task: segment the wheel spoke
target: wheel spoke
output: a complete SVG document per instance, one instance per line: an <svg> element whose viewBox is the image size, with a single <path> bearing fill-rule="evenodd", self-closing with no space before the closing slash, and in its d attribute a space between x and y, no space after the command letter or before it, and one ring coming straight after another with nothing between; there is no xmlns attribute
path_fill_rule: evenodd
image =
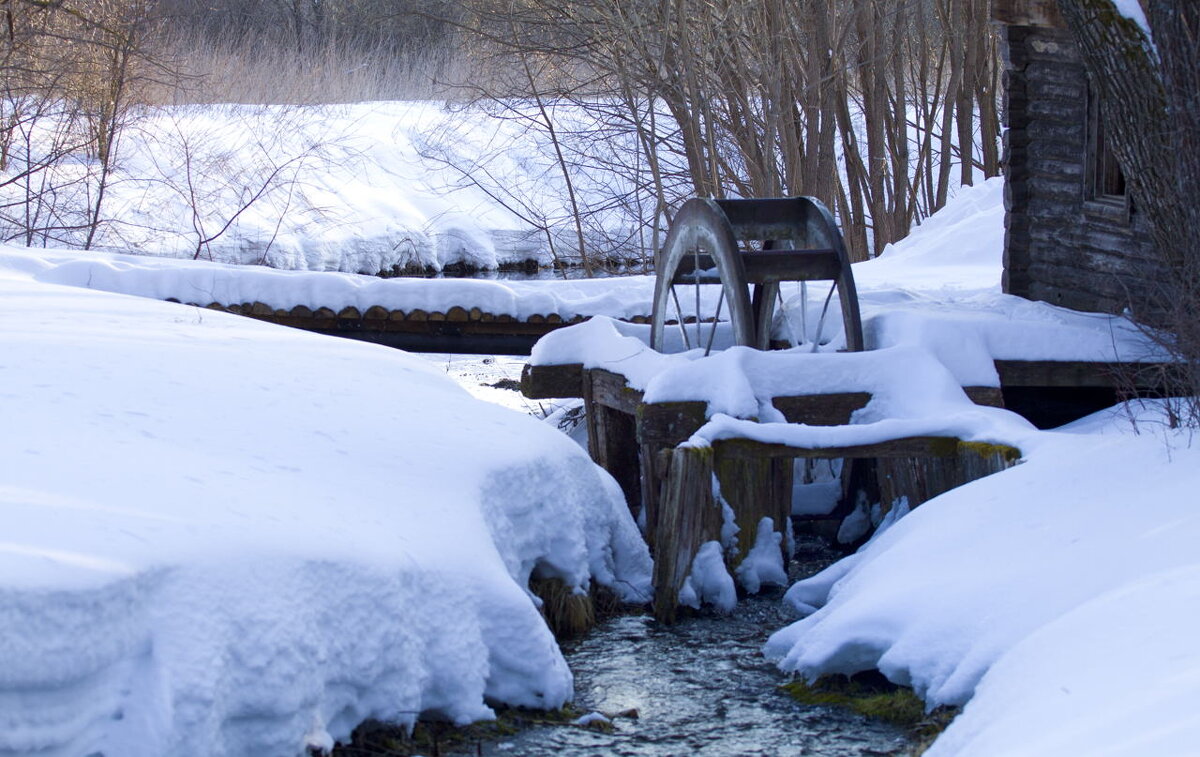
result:
<svg viewBox="0 0 1200 757"><path fill-rule="evenodd" d="M818 323L812 346L811 351L815 353L820 345L821 334L832 296L837 286L835 281L826 296Z"/></svg>
<svg viewBox="0 0 1200 757"><path fill-rule="evenodd" d="M671 295L675 306L677 317L677 323L680 329L683 339L685 350L691 349L690 342L686 329L684 316L676 290L673 283L670 288Z"/></svg>
<svg viewBox="0 0 1200 757"><path fill-rule="evenodd" d="M706 345L704 354L707 356L711 353L713 343L720 319L721 312L725 297L723 286L722 288L719 297L713 321L711 325L708 341Z"/></svg>

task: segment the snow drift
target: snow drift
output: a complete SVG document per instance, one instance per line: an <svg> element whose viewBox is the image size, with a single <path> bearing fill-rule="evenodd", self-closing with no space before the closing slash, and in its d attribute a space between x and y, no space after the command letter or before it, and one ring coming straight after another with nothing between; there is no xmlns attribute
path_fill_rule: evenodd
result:
<svg viewBox="0 0 1200 757"><path fill-rule="evenodd" d="M649 558L615 484L570 439L530 417L474 400L423 361L393 350L312 335L193 308L33 282L11 269L0 269L0 468L0 508L5 513L0 562L0 754L85 755L289 755L342 738L367 717L410 723L423 713L464 722L489 715L488 701L552 708L572 698L570 674L525 585L531 573L559 578L582 591L596 580L629 600L644 601L649 591Z"/></svg>

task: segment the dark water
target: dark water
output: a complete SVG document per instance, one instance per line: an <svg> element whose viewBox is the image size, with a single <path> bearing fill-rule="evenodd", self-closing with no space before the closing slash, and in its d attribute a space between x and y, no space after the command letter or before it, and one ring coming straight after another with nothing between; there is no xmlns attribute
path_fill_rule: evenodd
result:
<svg viewBox="0 0 1200 757"><path fill-rule="evenodd" d="M708 615L686 619L674 626L661 626L645 615L611 618L581 640L564 644L564 653L576 677L576 704L583 712L598 711L609 715L635 709L638 717L615 717L611 734L572 726L539 726L501 740L471 744L459 754L552 756L617 755L662 757L678 755L798 755L845 756L906 754L910 744L900 729L836 708L806 706L797 703L776 687L788 679L762 657L760 650L769 633L793 620L780 601L782 590L770 595L743 599L732 616ZM803 575L820 566L810 564L793 570Z"/></svg>

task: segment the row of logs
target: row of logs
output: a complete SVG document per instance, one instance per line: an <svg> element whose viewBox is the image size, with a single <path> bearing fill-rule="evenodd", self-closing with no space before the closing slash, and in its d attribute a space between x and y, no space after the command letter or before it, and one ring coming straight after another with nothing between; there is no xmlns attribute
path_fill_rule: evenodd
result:
<svg viewBox="0 0 1200 757"><path fill-rule="evenodd" d="M584 321L589 316L577 315L568 320L556 313L544 314L534 314L522 319L508 314L492 314L475 307L468 309L458 306L454 306L445 311L428 311L418 308L407 310L389 310L376 304L361 312L357 307L349 306L336 311L327 307L310 308L301 304L290 309L278 309L261 302L252 302L228 305L214 302L208 304L186 303L197 307L260 318L299 318L351 320L357 321L456 322L478 322L550 324L572 324ZM625 320L643 324L650 322L650 316L636 315ZM168 302L180 302L169 297Z"/></svg>

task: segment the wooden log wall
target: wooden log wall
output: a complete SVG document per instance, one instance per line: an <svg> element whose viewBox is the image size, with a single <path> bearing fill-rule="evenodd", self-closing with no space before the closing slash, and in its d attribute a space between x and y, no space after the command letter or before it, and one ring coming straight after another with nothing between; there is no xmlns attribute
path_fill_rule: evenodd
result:
<svg viewBox="0 0 1200 757"><path fill-rule="evenodd" d="M1017 449L1001 445L968 443L949 437L911 437L862 446L808 449L737 439L716 441L709 447L678 446L670 453L668 471L662 492L656 529L647 531L656 562L654 614L660 622L671 623L676 619L679 591L702 544L719 539L722 520L721 508L712 495L712 476L717 475L722 495L734 510L739 525L752 522L754 527L742 531L752 537L742 543L744 548L752 546L758 519L766 515L784 524L790 511L790 475L780 475L798 458L872 459L891 476L879 486L888 498L885 509L899 496L908 496L911 507L949 489L1015 465L1021 454ZM744 552L725 556L732 575Z"/></svg>
<svg viewBox="0 0 1200 757"><path fill-rule="evenodd" d="M1136 202L1088 197L1088 86L1083 62L1067 30L1054 26L1056 15L1035 3L1006 0L997 5L997 18L1009 23L1000 27L1004 56L1006 185L1005 190L1006 226L1003 287L1006 292L1083 311L1119 312L1132 302L1143 302L1165 275L1165 268L1150 241L1148 225Z"/></svg>
<svg viewBox="0 0 1200 757"><path fill-rule="evenodd" d="M876 483L878 487L878 500L885 514L904 496L911 509L947 491L1012 466L1019 460L1019 451L1007 446L978 443L959 442L952 454L936 457L899 457L883 458L876 461Z"/></svg>

